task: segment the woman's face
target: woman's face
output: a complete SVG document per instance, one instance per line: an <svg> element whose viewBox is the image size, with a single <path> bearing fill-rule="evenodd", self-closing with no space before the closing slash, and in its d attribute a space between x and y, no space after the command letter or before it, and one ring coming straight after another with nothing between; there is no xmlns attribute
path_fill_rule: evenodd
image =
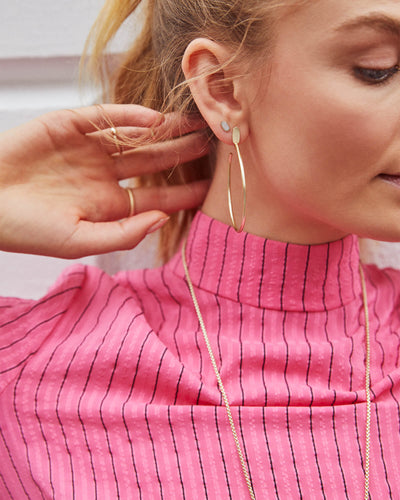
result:
<svg viewBox="0 0 400 500"><path fill-rule="evenodd" d="M400 0L318 0L298 9L280 21L273 59L268 68L268 77L260 69L253 82L260 87L250 113L250 138L243 144L251 173L249 181L249 225L251 211L258 220L263 215L268 236L300 243L316 243L333 240L350 233L386 240L400 240L400 71ZM264 204L263 210L256 215L255 199Z"/></svg>

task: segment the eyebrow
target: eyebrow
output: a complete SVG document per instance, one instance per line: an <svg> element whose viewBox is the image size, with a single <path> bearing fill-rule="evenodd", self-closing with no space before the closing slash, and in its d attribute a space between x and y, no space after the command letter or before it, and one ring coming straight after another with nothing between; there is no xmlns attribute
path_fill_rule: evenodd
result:
<svg viewBox="0 0 400 500"><path fill-rule="evenodd" d="M372 13L372 14L361 16L351 20L347 21L334 30L341 33L358 29L365 27L371 28L381 32L388 33L396 36L400 38L400 19L396 19L388 16L384 14L378 14Z"/></svg>

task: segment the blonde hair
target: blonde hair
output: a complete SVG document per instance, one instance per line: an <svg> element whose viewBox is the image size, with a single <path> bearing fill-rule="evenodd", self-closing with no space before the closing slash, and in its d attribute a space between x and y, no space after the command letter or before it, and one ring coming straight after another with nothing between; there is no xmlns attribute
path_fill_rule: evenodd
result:
<svg viewBox="0 0 400 500"><path fill-rule="evenodd" d="M273 27L280 9L298 4L299 0L135 0L107 0L96 21L89 36L86 49L91 51L88 67L90 74L101 81L106 99L115 103L131 103L143 105L163 112L178 111L183 114L199 114L180 66L186 48L191 41L199 37L206 37L230 48L234 56L231 60L238 61L251 54L267 55L272 43L274 31ZM209 156L169 171L146 176L139 179L140 185L176 185L212 177L212 152ZM140 6L144 20L141 32L125 54L121 64L115 69L107 65L107 59L104 55L107 47L122 25ZM160 238L160 257L165 261L175 252L194 215L195 209L171 215L171 221L163 228Z"/></svg>

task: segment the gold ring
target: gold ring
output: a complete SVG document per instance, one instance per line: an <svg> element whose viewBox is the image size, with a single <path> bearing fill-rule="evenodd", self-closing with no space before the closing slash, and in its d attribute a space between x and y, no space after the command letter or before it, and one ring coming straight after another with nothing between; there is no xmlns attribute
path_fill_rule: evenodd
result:
<svg viewBox="0 0 400 500"><path fill-rule="evenodd" d="M129 212L128 217L130 217L134 215L135 211L135 200L133 192L133 189L128 187L129 188L125 188L125 190L128 194L129 198Z"/></svg>
<svg viewBox="0 0 400 500"><path fill-rule="evenodd" d="M117 131L115 127L111 127L110 129L113 136L113 138L116 148L117 146L118 154L121 155L122 155L122 148L120 142L120 140L118 136Z"/></svg>

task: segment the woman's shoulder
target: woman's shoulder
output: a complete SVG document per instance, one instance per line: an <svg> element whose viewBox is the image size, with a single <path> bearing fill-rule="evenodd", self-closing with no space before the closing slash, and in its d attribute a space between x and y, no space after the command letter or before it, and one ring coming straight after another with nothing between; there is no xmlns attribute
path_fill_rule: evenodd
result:
<svg viewBox="0 0 400 500"><path fill-rule="evenodd" d="M0 297L0 328L4 327L7 322L25 318L31 313L47 310L48 311L55 309L62 309L68 306L83 287L87 276L92 275L96 273L95 269L90 269L86 266L78 264L65 269L56 281L50 288L44 296L39 299L23 299L16 297Z"/></svg>
<svg viewBox="0 0 400 500"><path fill-rule="evenodd" d="M54 345L77 345L86 337L96 338L97 343L107 331L118 332L124 331L136 316L135 330L148 328L140 303L128 288L116 278L97 268L83 265L74 265L63 272L44 297L38 300L29 300L13 298L4 298L0 300L0 349L1 353L0 388L14 378L19 368Z"/></svg>
<svg viewBox="0 0 400 500"><path fill-rule="evenodd" d="M75 264L63 271L44 296L37 300L6 297L0 297L0 329L11 323L30 323L34 321L39 322L44 318L48 318L52 315L64 314L68 311L75 310L78 315L82 304L87 304L86 314L96 314L96 310L111 302L115 308L119 302L129 301L132 308L141 308L141 298L151 289L154 283L156 290L158 282L163 282L164 268L130 270L111 275L99 268L82 264Z"/></svg>
<svg viewBox="0 0 400 500"><path fill-rule="evenodd" d="M363 266L365 270L366 278L369 285L369 295L373 294L374 300L386 305L386 308L390 306L394 309L398 310L400 305L400 270L390 267L379 267L374 264L368 264Z"/></svg>
<svg viewBox="0 0 400 500"><path fill-rule="evenodd" d="M382 284L386 283L392 286L400 288L400 270L389 266L385 267L379 266L373 263L363 264L363 267L366 271L371 280L372 278L376 284Z"/></svg>

